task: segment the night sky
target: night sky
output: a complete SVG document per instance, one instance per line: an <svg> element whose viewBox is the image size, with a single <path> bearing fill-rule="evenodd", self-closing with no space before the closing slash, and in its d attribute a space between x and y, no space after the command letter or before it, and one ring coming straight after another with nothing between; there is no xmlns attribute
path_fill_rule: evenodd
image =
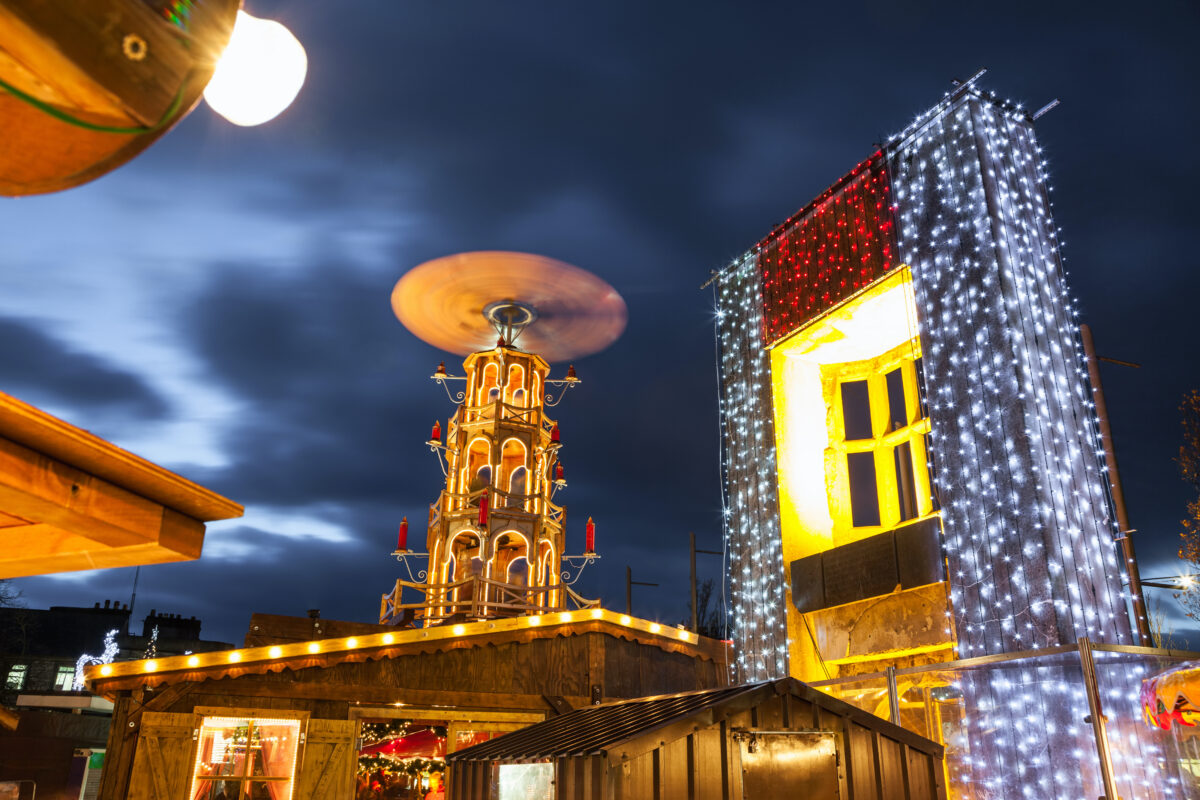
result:
<svg viewBox="0 0 1200 800"><path fill-rule="evenodd" d="M407 333L391 313L388 294L401 274L425 260L460 251L503 248L545 254L597 273L623 294L630 326L612 348L575 364L583 381L554 412L562 427L569 551L582 551L584 521L595 516L601 561L581 579L582 593L623 609L625 566L660 588L635 587L634 614L675 624L687 617L687 532L705 549L721 548L714 299L700 284L822 190L962 79L987 66L981 86L1031 108L1062 100L1035 128L1047 156L1071 286L1103 356L1141 363L1140 370L1105 364L1102 374L1144 577L1176 574L1179 522L1189 496L1174 462L1180 442L1179 401L1200 379L1195 349L1198 289L1195 200L1199 13L1194 3L1039 4L605 2L446 2L246 3L249 12L283 20L308 48L310 76L294 107L260 129L235 128L202 106L139 159L94 183L56 195L0 201L0 388L247 506L245 518L211 525L200 561L142 568L134 619L156 610L202 618L204 638L240 643L254 611L371 621L401 568L389 556L401 516L414 520L413 542L443 479L424 439L454 408L429 376L440 360L458 363ZM130 598L133 568L18 580L31 608ZM701 556L701 578L720 576L721 558ZM1174 609L1170 592L1149 591Z"/></svg>

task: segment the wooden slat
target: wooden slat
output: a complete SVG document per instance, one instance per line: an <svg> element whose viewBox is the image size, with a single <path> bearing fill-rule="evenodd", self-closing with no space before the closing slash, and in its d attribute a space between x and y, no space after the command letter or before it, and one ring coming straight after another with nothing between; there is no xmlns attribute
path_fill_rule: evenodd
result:
<svg viewBox="0 0 1200 800"><path fill-rule="evenodd" d="M327 798L331 800L349 800L353 794L354 783L353 779L356 766L356 751L353 745L357 730L357 722L350 720L335 720L313 719L308 722L302 763L300 767L293 798Z"/></svg>

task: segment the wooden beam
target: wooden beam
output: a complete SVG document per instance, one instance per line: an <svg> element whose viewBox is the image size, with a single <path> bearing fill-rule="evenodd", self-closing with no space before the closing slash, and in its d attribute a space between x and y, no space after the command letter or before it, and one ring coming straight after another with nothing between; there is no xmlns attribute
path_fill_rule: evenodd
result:
<svg viewBox="0 0 1200 800"><path fill-rule="evenodd" d="M540 712L549 710L546 699L542 695L526 694L411 689L365 684L340 684L308 682L259 681L247 677L225 682L201 684L199 693L238 696L260 696L266 698L279 698L360 702L383 705L444 706L505 710L524 709ZM563 696L563 700L576 708L588 705L590 698L578 696Z"/></svg>
<svg viewBox="0 0 1200 800"><path fill-rule="evenodd" d="M0 579L78 569L102 568L193 559L200 555L204 534L204 523L9 440L0 439L0 506L9 522L14 517L31 522L27 525L9 525L0 529Z"/></svg>

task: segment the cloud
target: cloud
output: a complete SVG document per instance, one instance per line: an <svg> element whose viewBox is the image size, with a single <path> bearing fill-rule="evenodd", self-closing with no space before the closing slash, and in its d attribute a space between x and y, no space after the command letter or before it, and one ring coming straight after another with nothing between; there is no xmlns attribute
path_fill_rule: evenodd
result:
<svg viewBox="0 0 1200 800"><path fill-rule="evenodd" d="M48 334L34 321L0 317L0 384L6 392L39 406L60 409L75 409L92 419L117 416L154 420L162 419L168 412L167 402L140 376L113 366L103 358L67 345Z"/></svg>

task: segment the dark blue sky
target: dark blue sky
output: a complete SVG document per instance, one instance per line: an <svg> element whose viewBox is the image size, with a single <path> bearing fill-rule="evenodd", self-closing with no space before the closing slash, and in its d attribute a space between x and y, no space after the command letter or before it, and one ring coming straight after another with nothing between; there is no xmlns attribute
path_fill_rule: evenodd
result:
<svg viewBox="0 0 1200 800"><path fill-rule="evenodd" d="M1198 12L1194 4L862 4L623 2L264 3L246 0L249 12L284 20L309 49L310 79L292 109L260 129L237 129L202 107L137 161L94 183L59 195L0 201L0 387L247 505L245 519L213 525L200 561L142 569L136 617L155 609L202 617L206 637L240 642L252 611L372 620L399 567L388 558L399 518L422 519L442 476L422 440L453 408L427 376L444 356L413 337L391 316L390 287L408 268L429 258L472 249L514 249L547 254L593 271L615 286L629 303L630 326L613 348L576 364L584 383L557 410L563 433L571 549L581 549L586 516L595 516L603 559L581 582L585 593L622 607L624 567L661 588L637 588L634 613L674 623L686 615L687 532L709 550L721 547L713 299L697 286L860 160L960 79L988 66L982 86L1034 109L1057 97L1063 103L1036 124L1049 166L1072 286L1102 355L1142 363L1141 369L1103 367L1121 467L1145 576L1177 573L1177 532L1188 496L1173 461L1181 439L1177 403L1200 379L1194 348L1198 288L1194 191ZM129 597L130 569L19 580L33 607ZM718 559L706 556L701 575L718 575Z"/></svg>

